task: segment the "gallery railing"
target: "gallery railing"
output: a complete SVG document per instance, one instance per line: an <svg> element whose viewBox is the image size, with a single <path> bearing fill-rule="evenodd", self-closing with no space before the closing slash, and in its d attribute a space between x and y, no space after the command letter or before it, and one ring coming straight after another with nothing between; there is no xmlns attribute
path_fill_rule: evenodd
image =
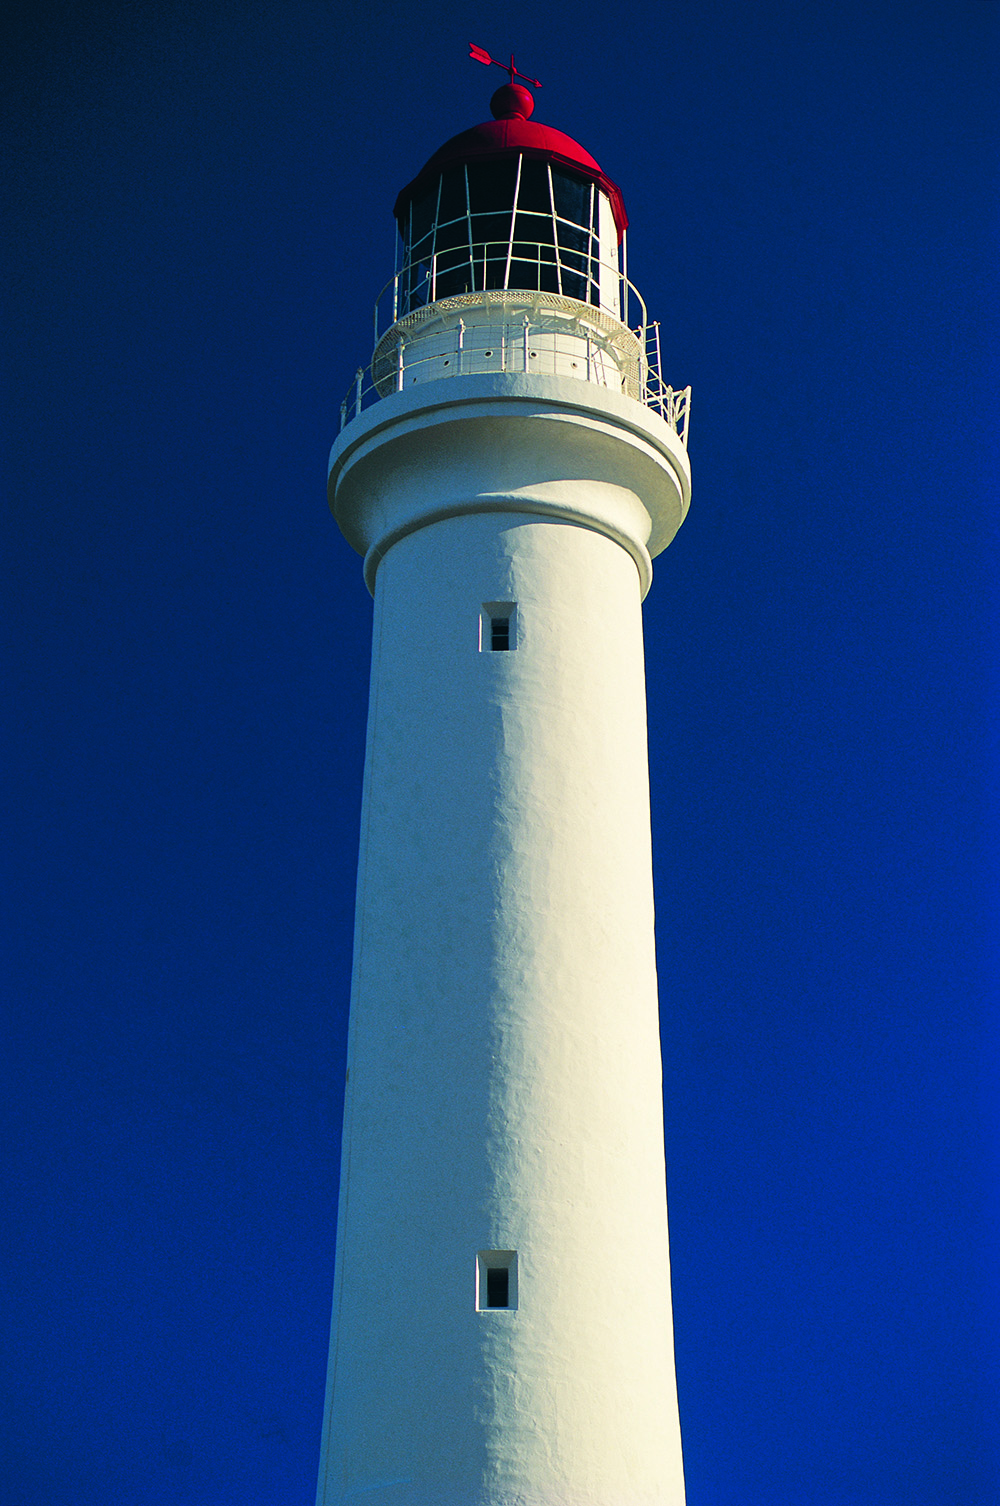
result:
<svg viewBox="0 0 1000 1506"><path fill-rule="evenodd" d="M378 294L374 311L374 341L377 346L381 334L398 320L444 298L479 292L513 291L555 294L603 308L631 328L648 324L644 300L616 262L601 261L593 254L559 245L501 240L465 244L401 266Z"/></svg>
<svg viewBox="0 0 1000 1506"><path fill-rule="evenodd" d="M675 390L662 378L659 322L648 322L643 298L617 267L601 266L599 279L590 279L578 290L590 294L586 302L566 291L574 285L563 257L557 265L552 246L530 246L531 255L515 255L508 242L468 247L463 260L434 258L421 270L421 295L415 298L415 267L403 267L385 287L375 305L375 349L369 366L359 368L340 409L341 427L378 399L422 381L489 372L523 372L570 376L622 391L660 414L687 446L691 388Z"/></svg>

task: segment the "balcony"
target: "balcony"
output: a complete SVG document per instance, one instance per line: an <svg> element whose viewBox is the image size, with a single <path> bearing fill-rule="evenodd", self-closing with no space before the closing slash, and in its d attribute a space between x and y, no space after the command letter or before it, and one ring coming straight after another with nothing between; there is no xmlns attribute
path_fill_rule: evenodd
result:
<svg viewBox="0 0 1000 1506"><path fill-rule="evenodd" d="M340 429L374 402L422 382L494 372L567 376L624 393L659 414L687 446L691 388L673 389L661 376L659 322L648 322L642 298L617 267L601 267L602 289L617 280L616 313L594 301L587 303L558 290L570 278L542 254L552 248L537 247L532 256L512 256L509 244L470 246L461 291L438 298L438 269L433 259L426 266L402 268L382 291L375 307L375 345L370 365L359 368L340 408ZM448 265L447 287L455 288L455 267ZM419 273L423 297L413 297ZM638 325L630 328L628 319L639 315Z"/></svg>

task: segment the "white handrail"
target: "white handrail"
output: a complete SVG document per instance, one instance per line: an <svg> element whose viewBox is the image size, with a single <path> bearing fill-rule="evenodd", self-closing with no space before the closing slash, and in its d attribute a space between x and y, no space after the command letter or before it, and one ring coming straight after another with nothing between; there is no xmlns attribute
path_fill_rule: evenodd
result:
<svg viewBox="0 0 1000 1506"><path fill-rule="evenodd" d="M524 292L559 292L560 296L573 296L565 292L565 279L575 278L588 289L601 290L601 303L593 306L606 307L609 283L616 282L619 288L622 323L629 323L628 300L634 297L640 312L640 326L645 329L647 322L646 307L640 291L629 281L625 272L612 262L592 262L596 276L584 269L574 270L557 249L536 244L534 256L516 256L505 242L473 242L448 252L436 251L432 257L405 264L384 284L375 301L376 345L383 322L379 311L388 299L391 317L385 328L437 300L441 277L468 268L470 286L465 290ZM487 289L490 265L502 267L502 288ZM555 274L556 288L542 288L544 273ZM543 249L553 250L553 261L543 261L540 256ZM456 258L442 270L443 257ZM490 257L491 248L500 254Z"/></svg>
<svg viewBox="0 0 1000 1506"><path fill-rule="evenodd" d="M368 368L359 368L339 414L342 429L367 406L394 391L401 393L408 373L414 382L515 368L511 353L520 342L524 372L572 376L604 387L617 388L658 412L687 446L691 388L675 390L661 379L659 323L628 330L605 311L557 295L535 294L530 314L515 291L502 292L463 295L460 315L452 324L443 324L430 313L431 333L424 339L410 317L397 331L388 330ZM458 311L447 298L438 307L444 315Z"/></svg>

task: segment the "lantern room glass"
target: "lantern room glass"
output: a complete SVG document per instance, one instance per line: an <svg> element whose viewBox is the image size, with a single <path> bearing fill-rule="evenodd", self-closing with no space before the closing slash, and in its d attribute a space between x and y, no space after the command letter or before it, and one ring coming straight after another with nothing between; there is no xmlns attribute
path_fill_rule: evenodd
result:
<svg viewBox="0 0 1000 1506"><path fill-rule="evenodd" d="M439 299L486 290L515 289L552 293L600 306L599 191L594 183L539 158L522 155L448 167L420 197L410 202L403 228L404 244L400 314L404 315Z"/></svg>

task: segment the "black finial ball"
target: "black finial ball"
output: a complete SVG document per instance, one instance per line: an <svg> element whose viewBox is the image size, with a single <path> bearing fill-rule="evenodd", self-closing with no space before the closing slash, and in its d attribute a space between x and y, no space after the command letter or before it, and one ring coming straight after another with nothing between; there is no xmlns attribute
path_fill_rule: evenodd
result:
<svg viewBox="0 0 1000 1506"><path fill-rule="evenodd" d="M520 117L526 119L533 113L534 101L532 94L524 87L511 83L506 83L495 92L490 103L493 116L498 120Z"/></svg>

